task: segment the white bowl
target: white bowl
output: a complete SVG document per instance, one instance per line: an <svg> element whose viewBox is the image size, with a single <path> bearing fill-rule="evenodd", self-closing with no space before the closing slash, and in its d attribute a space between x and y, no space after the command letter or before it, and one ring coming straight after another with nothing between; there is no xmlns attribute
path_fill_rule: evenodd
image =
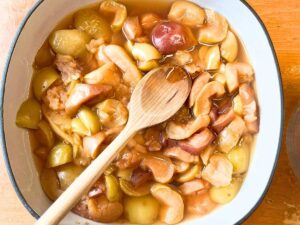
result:
<svg viewBox="0 0 300 225"><path fill-rule="evenodd" d="M257 94L260 105L260 131L257 137L256 145L247 176L239 193L232 202L217 209L207 216L182 222L182 224L200 224L204 225L213 224L231 225L244 221L256 208L262 200L270 184L278 159L282 138L283 116L283 100L281 80L277 59L269 36L262 22L257 15L245 1L229 0L224 1L216 0L193 0L204 7L211 8L217 11L226 17L233 28L239 35L245 46L256 73ZM49 207L50 202L42 191L38 176L32 156L27 132L15 126L15 117L20 104L28 97L32 71L31 66L37 51L57 23L68 14L87 4L98 2L100 0L41 0L36 3L23 21L13 42L1 83L1 103L2 107L1 114L1 143L8 172L12 183L18 196L24 205L36 219ZM76 224L84 224L88 222L92 225L100 224L82 218L70 212L61 223L65 225Z"/></svg>

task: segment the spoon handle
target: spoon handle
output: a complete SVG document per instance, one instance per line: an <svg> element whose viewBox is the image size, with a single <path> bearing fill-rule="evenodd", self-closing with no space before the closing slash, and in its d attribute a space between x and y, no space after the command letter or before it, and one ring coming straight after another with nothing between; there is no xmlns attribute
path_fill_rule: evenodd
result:
<svg viewBox="0 0 300 225"><path fill-rule="evenodd" d="M136 133L135 129L130 128L127 123L127 125L114 141L83 171L80 176L75 179L75 180L63 193L44 213L34 225L57 225L79 200L89 189L97 180L101 176L105 170L114 159L119 152L127 143L130 138Z"/></svg>

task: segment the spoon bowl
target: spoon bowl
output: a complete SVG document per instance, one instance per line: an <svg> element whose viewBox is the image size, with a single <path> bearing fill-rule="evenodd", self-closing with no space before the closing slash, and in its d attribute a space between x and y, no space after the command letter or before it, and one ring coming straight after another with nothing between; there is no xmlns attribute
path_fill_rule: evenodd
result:
<svg viewBox="0 0 300 225"><path fill-rule="evenodd" d="M180 109L186 100L190 92L191 86L191 80L187 73L180 67L172 65L167 65L154 69L146 74L136 87L132 95L130 103L129 124L130 124L132 120L140 125L139 129L151 126L166 121ZM146 117L149 120L145 120Z"/></svg>

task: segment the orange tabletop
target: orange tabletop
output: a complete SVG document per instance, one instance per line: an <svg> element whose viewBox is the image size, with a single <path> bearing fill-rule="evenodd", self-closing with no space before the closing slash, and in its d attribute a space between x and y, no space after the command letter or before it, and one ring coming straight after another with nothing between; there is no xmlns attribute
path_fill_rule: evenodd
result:
<svg viewBox="0 0 300 225"><path fill-rule="evenodd" d="M255 10L263 20L268 30L273 41L280 65L283 80L285 103L285 131L290 117L295 108L298 103L298 97L300 97L300 0L248 0L249 3ZM300 224L300 183L295 177L288 162L285 139L285 135L279 161L272 184L263 202L244 224L249 225L277 225L281 224L292 225ZM4 165L2 156L0 153L0 191L1 195L0 206L0 225L26 225L33 224L34 220L22 205L15 194L7 175ZM2 70L9 46L18 24L34 0L0 0L0 13L1 17L0 24L0 70Z"/></svg>

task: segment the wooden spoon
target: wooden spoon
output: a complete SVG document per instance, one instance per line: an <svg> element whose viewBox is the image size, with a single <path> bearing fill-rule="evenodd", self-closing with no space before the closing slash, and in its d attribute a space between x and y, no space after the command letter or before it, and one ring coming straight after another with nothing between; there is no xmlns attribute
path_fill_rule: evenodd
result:
<svg viewBox="0 0 300 225"><path fill-rule="evenodd" d="M103 151L63 193L45 212L35 224L38 225L56 225L74 206L98 179L120 151L126 144L128 140L136 134L136 132L144 128L158 124L167 120L179 110L186 100L190 92L191 84L191 80L184 70L179 67L171 65L167 65L155 69L146 74L136 87L132 95L129 107L129 118L126 126L116 139Z"/></svg>

